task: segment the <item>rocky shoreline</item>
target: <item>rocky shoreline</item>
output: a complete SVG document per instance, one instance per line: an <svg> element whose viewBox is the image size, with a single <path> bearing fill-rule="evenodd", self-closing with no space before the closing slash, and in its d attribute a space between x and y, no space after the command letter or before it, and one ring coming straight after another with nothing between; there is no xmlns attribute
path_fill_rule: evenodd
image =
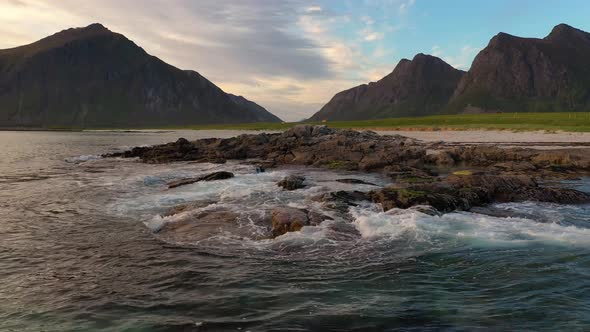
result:
<svg viewBox="0 0 590 332"><path fill-rule="evenodd" d="M228 160L241 160L255 165L257 171L291 165L303 165L330 169L381 173L392 180L393 185L384 188L378 187L368 192L333 192L313 198L344 216L350 207L365 201L380 204L384 210L415 208L434 214L451 212L457 210L466 211L494 203L531 201L564 204L579 204L590 203L590 194L555 184L555 180L571 180L590 174L590 149L537 150L524 148L501 148L489 145L459 146L439 142L429 143L397 135L389 136L368 131L338 130L326 126L297 126L278 134L246 134L226 139L203 139L191 142L182 138L172 143L148 147L137 147L125 152L110 154L104 157L138 158L144 163L166 163L180 161L224 163ZM314 225L333 218L307 210L280 207L268 212L268 218L259 222L269 225L269 237L275 237L291 231L299 231L303 226ZM232 177L231 172L192 179L184 179L168 184L170 188L201 181L223 180ZM295 190L305 187L305 176L292 176L277 183L286 190ZM208 216L203 220L215 220L228 214L225 210ZM167 214L179 213L184 209L178 206ZM341 181L354 183L357 179L341 179Z"/></svg>

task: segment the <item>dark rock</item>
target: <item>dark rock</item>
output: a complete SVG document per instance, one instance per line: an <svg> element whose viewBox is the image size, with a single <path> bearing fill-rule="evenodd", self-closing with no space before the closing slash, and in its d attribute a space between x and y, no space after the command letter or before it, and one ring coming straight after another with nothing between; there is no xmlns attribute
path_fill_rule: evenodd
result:
<svg viewBox="0 0 590 332"><path fill-rule="evenodd" d="M345 179L337 179L336 182L351 184L362 184L367 185L376 186L376 184L370 183L359 179L347 178Z"/></svg>
<svg viewBox="0 0 590 332"><path fill-rule="evenodd" d="M305 186L304 184L305 178L301 176L292 175L286 177L282 180L277 183L277 185L281 187L285 190L294 190L304 188Z"/></svg>
<svg viewBox="0 0 590 332"><path fill-rule="evenodd" d="M195 178L184 179L168 183L168 188L170 189L185 185L192 184L197 182L206 181L211 181L228 179L234 177L234 173L223 171L218 171L220 172L215 172L207 175Z"/></svg>
<svg viewBox="0 0 590 332"><path fill-rule="evenodd" d="M510 202L533 201L547 202L563 204L573 204L590 203L590 195L576 190L558 187L548 187L540 186L531 176L523 175L479 175L461 176L451 175L438 182L425 184L419 184L403 187L389 187L371 193L371 200L382 205L385 210L396 208L404 209L419 205L429 205L442 212L448 212L456 210L468 210L476 206L483 206L496 202Z"/></svg>
<svg viewBox="0 0 590 332"><path fill-rule="evenodd" d="M288 232L293 232L300 231L303 226L316 226L327 220L334 220L331 217L312 211L287 207L280 207L272 210L271 213L271 222L272 236L275 237L282 235Z"/></svg>
<svg viewBox="0 0 590 332"><path fill-rule="evenodd" d="M347 213L351 206L358 206L358 203L362 201L366 201L370 199L369 194L363 192L357 191L336 191L316 196L312 198L315 201L322 202L324 207L337 211L341 213Z"/></svg>
<svg viewBox="0 0 590 332"><path fill-rule="evenodd" d="M285 208L275 208L271 213L272 234L275 237L282 235L288 232L292 232L299 231L302 227L310 224L310 222L306 211L301 210L293 208L283 207Z"/></svg>

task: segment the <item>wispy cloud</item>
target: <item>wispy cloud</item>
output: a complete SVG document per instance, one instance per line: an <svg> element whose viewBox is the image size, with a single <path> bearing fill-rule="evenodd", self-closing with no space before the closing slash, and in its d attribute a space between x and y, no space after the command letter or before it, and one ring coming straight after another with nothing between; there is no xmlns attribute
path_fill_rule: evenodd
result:
<svg viewBox="0 0 590 332"><path fill-rule="evenodd" d="M376 77L376 71L384 73L391 71L374 60L390 55L384 45L378 45L391 30L368 15L335 11L322 1L311 3L306 0L225 0L221 1L161 0L87 0L82 2L77 0L0 0L0 31L3 37L0 41L0 48L12 47L32 42L60 30L99 22L116 32L122 33L152 54L180 68L196 70L228 92L243 95L288 120L296 120L310 115L337 92ZM350 29L351 35L342 36L339 29ZM403 0L389 0L394 9Z"/></svg>
<svg viewBox="0 0 590 332"><path fill-rule="evenodd" d="M406 14L410 8L411 7L414 5L415 1L416 0L405 0L407 1L403 1L400 5L399 3L399 10L400 14Z"/></svg>

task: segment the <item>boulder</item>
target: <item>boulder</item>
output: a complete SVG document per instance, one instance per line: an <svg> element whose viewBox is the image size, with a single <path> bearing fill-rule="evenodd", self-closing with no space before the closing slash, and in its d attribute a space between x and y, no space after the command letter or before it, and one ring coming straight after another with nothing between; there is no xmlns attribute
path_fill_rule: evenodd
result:
<svg viewBox="0 0 590 332"><path fill-rule="evenodd" d="M358 203L362 201L366 201L370 199L370 195L364 192L358 191L337 191L335 192L331 192L313 197L312 200L319 202L322 202L324 207L334 210L341 213L347 213L351 206L358 206Z"/></svg>
<svg viewBox="0 0 590 332"><path fill-rule="evenodd" d="M304 183L305 179L305 178L301 176L291 175L286 177L282 180L277 183L277 185L281 187L285 190L295 190L300 189L305 187Z"/></svg>
<svg viewBox="0 0 590 332"><path fill-rule="evenodd" d="M204 176L179 180L168 183L168 188L170 189L178 187L185 185L192 184L197 182L206 181L222 180L231 178L235 177L233 173L224 171L217 172L211 173Z"/></svg>
<svg viewBox="0 0 590 332"><path fill-rule="evenodd" d="M302 227L310 224L307 212L303 210L301 210L294 208L284 207L282 208L275 208L271 213L271 219L272 233L273 237L279 236L289 232L299 231Z"/></svg>
<svg viewBox="0 0 590 332"><path fill-rule="evenodd" d="M272 236L275 237L282 235L288 232L293 232L300 231L303 226L316 226L327 220L333 220L333 218L314 211L310 211L302 209L287 207L280 207L272 210L271 213L271 228Z"/></svg>
<svg viewBox="0 0 590 332"><path fill-rule="evenodd" d="M230 234L238 238L248 238L254 240L259 240L268 238L268 234L261 234L256 231L256 227L249 223L240 222L241 215L235 212L221 209L222 210L196 212L188 211L183 215L176 217L174 222L165 223L159 230L155 230L155 236L164 241L174 243L180 243L190 245L200 241L206 241L216 236L223 234ZM254 222L261 225L264 224L264 220L255 220Z"/></svg>

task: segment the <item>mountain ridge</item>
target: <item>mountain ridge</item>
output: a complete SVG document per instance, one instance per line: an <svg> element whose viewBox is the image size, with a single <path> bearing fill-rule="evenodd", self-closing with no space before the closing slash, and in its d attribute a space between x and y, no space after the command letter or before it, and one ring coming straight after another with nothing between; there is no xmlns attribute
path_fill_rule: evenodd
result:
<svg viewBox="0 0 590 332"><path fill-rule="evenodd" d="M385 112L379 113L374 111L386 108L392 103L369 101L364 97L371 86L391 77L392 73L377 82L362 85L337 93L322 109L312 116L312 120L372 119L391 117L465 113L508 112L545 112L590 111L590 33L564 24L557 24L545 38L532 38L520 37L501 32L492 37L487 46L477 54L470 69L462 74L446 102L428 103L429 93L416 93L415 97L425 99L422 104L414 102L414 107L401 112L391 108ZM438 93L430 90L430 94L448 95L448 86L439 84L430 86L439 89ZM389 82L394 97L393 87L400 84L408 84L398 76L399 82ZM396 67L405 66L412 61L403 58ZM342 102L343 96L348 96L347 103ZM365 108L360 117L358 108Z"/></svg>
<svg viewBox="0 0 590 332"><path fill-rule="evenodd" d="M386 117L390 115L404 116L419 113L425 113L442 106L446 103L452 94L456 83L462 76L464 72L454 68L439 58L429 55L418 53L412 60L406 59L400 60L392 72L378 81L360 85L337 94L319 111L309 119L313 121L319 121L327 119L334 120L353 120L362 119L368 116L373 118Z"/></svg>
<svg viewBox="0 0 590 332"><path fill-rule="evenodd" d="M0 50L0 127L135 127L248 122L280 122L280 119L253 102L238 101L196 71L179 69L151 55L123 35L111 31L102 25L95 23L86 27L67 29L27 45Z"/></svg>

